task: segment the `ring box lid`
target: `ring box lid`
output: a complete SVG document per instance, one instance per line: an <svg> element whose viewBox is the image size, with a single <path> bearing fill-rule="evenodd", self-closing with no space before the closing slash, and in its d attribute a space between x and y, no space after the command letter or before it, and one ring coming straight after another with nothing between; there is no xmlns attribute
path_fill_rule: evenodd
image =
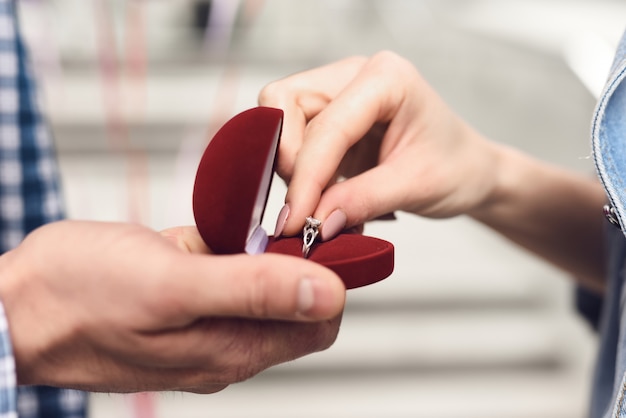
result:
<svg viewBox="0 0 626 418"><path fill-rule="evenodd" d="M273 175L273 166L282 127L283 114L282 110L268 107L257 107L243 112L230 119L215 135L206 148L199 165L193 190L193 209L197 227L204 241L217 254L253 253L262 253L267 242L267 234L262 230L261 225Z"/></svg>
<svg viewBox="0 0 626 418"><path fill-rule="evenodd" d="M269 237L261 226L274 171L274 166L283 123L283 110L266 107L256 107L239 113L222 126L209 143L198 166L193 193L193 211L198 231L209 248L217 254L223 254L277 252L301 257L302 237L279 238ZM309 259L325 265L340 276L348 288L360 287L387 278L393 271L393 245L387 241L356 234L342 234L327 242L316 242L312 247Z"/></svg>

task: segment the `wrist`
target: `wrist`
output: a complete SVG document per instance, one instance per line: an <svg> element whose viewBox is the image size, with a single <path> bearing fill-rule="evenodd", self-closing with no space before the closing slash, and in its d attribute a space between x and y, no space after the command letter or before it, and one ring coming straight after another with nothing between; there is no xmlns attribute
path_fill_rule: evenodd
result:
<svg viewBox="0 0 626 418"><path fill-rule="evenodd" d="M510 182L506 170L507 164L511 164L508 160L507 149L501 145L485 138L469 126L465 125L461 135L465 139L459 149L462 156L459 160L460 166L455 167L456 177L455 182L457 189L453 203L451 215L464 214L479 220L489 216L492 211L506 199L507 191Z"/></svg>
<svg viewBox="0 0 626 418"><path fill-rule="evenodd" d="M519 207L523 200L524 190L527 182L540 180L541 174L530 167L530 159L519 151L502 144L486 141L488 149L488 162L482 164L483 177L481 177L484 184L482 198L466 213L471 217L481 222L489 224Z"/></svg>
<svg viewBox="0 0 626 418"><path fill-rule="evenodd" d="M497 156L494 168L493 187L482 203L468 214L472 217L553 264L576 275L577 279L595 288L601 287L605 271L603 243L604 219L602 215L602 206L605 200L604 191L598 181L593 178L546 163L503 145L497 145Z"/></svg>

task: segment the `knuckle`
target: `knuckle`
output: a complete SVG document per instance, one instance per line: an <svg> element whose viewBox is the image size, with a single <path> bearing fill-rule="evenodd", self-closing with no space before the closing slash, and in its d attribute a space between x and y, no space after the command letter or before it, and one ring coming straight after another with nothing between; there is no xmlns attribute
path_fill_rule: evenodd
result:
<svg viewBox="0 0 626 418"><path fill-rule="evenodd" d="M228 359L223 364L219 373L218 383L226 384L242 382L254 376L269 366L263 359L262 352L262 340L263 335L260 323L251 321L240 321L237 325L229 327L230 335L225 338L225 344L223 352L227 353Z"/></svg>
<svg viewBox="0 0 626 418"><path fill-rule="evenodd" d="M284 180L288 182L293 174L294 170L296 157L298 153L299 148L299 144L291 143L285 140L281 145L279 151L279 157L277 163L277 172L280 177Z"/></svg>
<svg viewBox="0 0 626 418"><path fill-rule="evenodd" d="M273 81L264 86L260 91L257 98L258 104L264 106L268 106L276 103L278 97L281 97L284 93L284 87L283 89L284 81L282 80L276 80L278 81Z"/></svg>
<svg viewBox="0 0 626 418"><path fill-rule="evenodd" d="M207 388L212 391L216 386L223 386L248 380L271 366L316 352L328 349L336 340L338 334L340 317L330 320L312 324L291 324L277 323L273 325L265 322L242 320L234 321L230 320L214 323L215 329L221 337L217 352L221 353L209 362L205 362L204 370L199 370L188 383L187 387L200 388Z"/></svg>
<svg viewBox="0 0 626 418"><path fill-rule="evenodd" d="M349 57L345 59L345 62L349 65L353 65L358 67L363 65L364 64L368 61L368 57L364 55L355 55Z"/></svg>
<svg viewBox="0 0 626 418"><path fill-rule="evenodd" d="M261 370L249 363L245 363L242 359L241 363L234 364L230 364L217 373L217 375L211 373L212 379L211 384L228 385L243 382L251 378L260 372Z"/></svg>
<svg viewBox="0 0 626 418"><path fill-rule="evenodd" d="M332 146L338 146L344 154L349 149L358 138L353 138L351 134L353 127L349 126L332 114L328 114L323 118L316 118L309 123L305 128L305 137L326 138L335 138L338 140Z"/></svg>
<svg viewBox="0 0 626 418"><path fill-rule="evenodd" d="M396 65L405 61L401 56L394 52L390 50L381 50L373 55L370 60L371 64L381 65L385 66L390 65Z"/></svg>
<svg viewBox="0 0 626 418"><path fill-rule="evenodd" d="M369 61L368 64L373 71L388 75L392 75L391 78L395 78L399 76L407 77L407 76L418 73L417 71L411 62L393 51L387 50L382 50L373 55Z"/></svg>
<svg viewBox="0 0 626 418"><path fill-rule="evenodd" d="M185 387L198 389L205 388L212 390L217 386L221 387L247 380L269 366L263 355L263 324L258 321L250 321L245 319L224 318L207 320L202 326L204 335L203 342L199 344L205 348L196 350L186 356L185 368L192 371L186 376Z"/></svg>
<svg viewBox="0 0 626 418"><path fill-rule="evenodd" d="M291 340L295 342L289 348L283 355L288 356L288 358L282 358L281 361L290 360L305 356L309 354L326 350L336 342L339 330L339 326L336 319L303 325L300 325L298 330L293 333L298 337Z"/></svg>
<svg viewBox="0 0 626 418"><path fill-rule="evenodd" d="M258 318L265 318L269 316L271 312L270 305L270 292L273 272L275 268L272 267L269 263L259 260L253 272L252 272L247 280L248 283L247 308L248 313L253 317Z"/></svg>
<svg viewBox="0 0 626 418"><path fill-rule="evenodd" d="M323 351L331 347L336 341L338 335L339 329L337 319L333 319L324 322L320 324L320 330L318 336L318 343L316 351Z"/></svg>
<svg viewBox="0 0 626 418"><path fill-rule="evenodd" d="M227 375L228 379L227 380L233 383L239 383L248 380L256 375L262 371L261 367L251 364L239 364L231 369L229 374Z"/></svg>

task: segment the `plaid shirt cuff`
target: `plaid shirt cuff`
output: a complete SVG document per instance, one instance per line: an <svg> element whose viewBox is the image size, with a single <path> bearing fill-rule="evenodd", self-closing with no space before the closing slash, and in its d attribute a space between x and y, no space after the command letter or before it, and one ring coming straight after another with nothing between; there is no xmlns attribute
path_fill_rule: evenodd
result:
<svg viewBox="0 0 626 418"><path fill-rule="evenodd" d="M15 361L13 356L7 319L5 314L4 307L0 301L0 418L17 418L17 391L15 365Z"/></svg>

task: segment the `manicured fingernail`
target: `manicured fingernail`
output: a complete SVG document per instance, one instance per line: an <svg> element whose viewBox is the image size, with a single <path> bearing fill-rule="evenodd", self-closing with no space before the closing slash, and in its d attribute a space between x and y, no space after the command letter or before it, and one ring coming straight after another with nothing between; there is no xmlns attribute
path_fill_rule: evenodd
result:
<svg viewBox="0 0 626 418"><path fill-rule="evenodd" d="M335 237L338 233L342 231L345 226L347 221L346 213L339 209L333 211L323 223L321 229L320 234L322 241L326 241Z"/></svg>
<svg viewBox="0 0 626 418"><path fill-rule="evenodd" d="M282 233L288 217L289 215L290 209L288 204L285 204L282 208L277 219L277 223L276 223L274 235L275 237L279 237Z"/></svg>
<svg viewBox="0 0 626 418"><path fill-rule="evenodd" d="M300 281L298 292L298 313L305 315L313 308L315 301L315 291L312 279L305 278Z"/></svg>

